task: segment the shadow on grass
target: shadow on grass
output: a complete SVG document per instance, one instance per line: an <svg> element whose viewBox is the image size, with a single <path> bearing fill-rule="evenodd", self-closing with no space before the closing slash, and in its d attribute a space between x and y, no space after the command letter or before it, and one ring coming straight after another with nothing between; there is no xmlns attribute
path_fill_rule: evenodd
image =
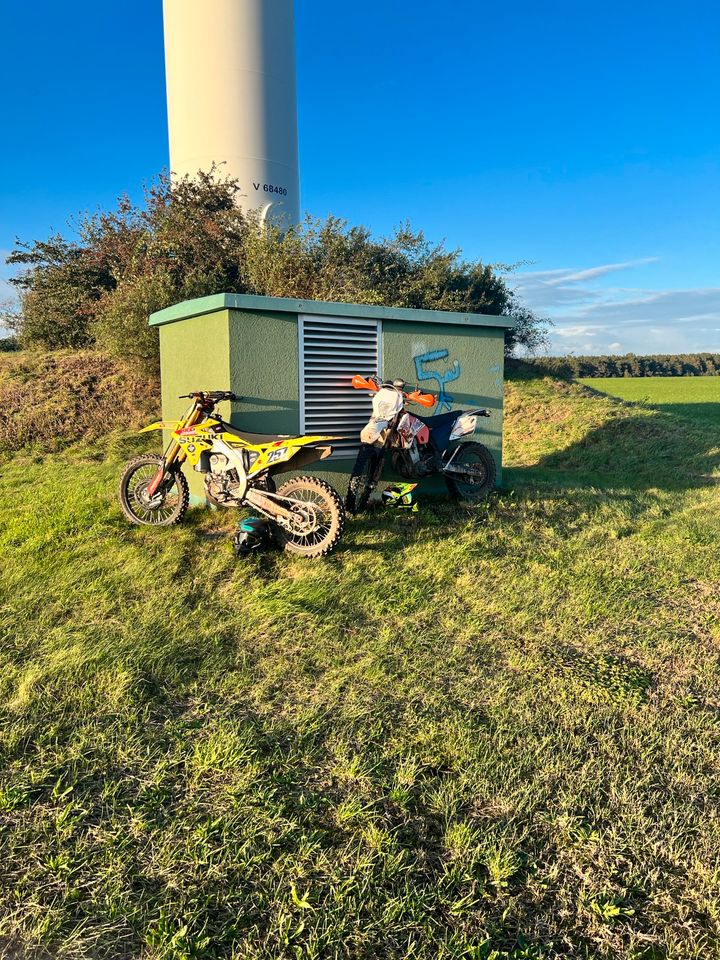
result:
<svg viewBox="0 0 720 960"><path fill-rule="evenodd" d="M653 408L672 416L676 416L710 425L720 430L720 403L702 402L694 403L650 404Z"/></svg>
<svg viewBox="0 0 720 960"><path fill-rule="evenodd" d="M708 424L690 423L683 418L660 411L656 416L639 415L615 418L590 431L579 441L543 457L534 466L505 469L505 482L508 487L552 484L564 488L575 486L620 487L632 490L664 489L677 491L712 485L718 482L717 472L720 465L720 428L708 428Z"/></svg>

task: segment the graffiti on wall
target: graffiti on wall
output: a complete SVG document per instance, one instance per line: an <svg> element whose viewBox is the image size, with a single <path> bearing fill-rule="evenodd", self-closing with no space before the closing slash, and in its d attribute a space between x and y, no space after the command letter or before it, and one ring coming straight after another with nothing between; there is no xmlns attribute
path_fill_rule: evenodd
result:
<svg viewBox="0 0 720 960"><path fill-rule="evenodd" d="M438 396L436 413L440 413L446 408L449 412L452 408L453 398L446 390L446 384L455 381L461 376L461 364L456 358L447 366L449 355L449 349L438 349L415 356L414 360L418 382L433 380L437 383L437 391Z"/></svg>

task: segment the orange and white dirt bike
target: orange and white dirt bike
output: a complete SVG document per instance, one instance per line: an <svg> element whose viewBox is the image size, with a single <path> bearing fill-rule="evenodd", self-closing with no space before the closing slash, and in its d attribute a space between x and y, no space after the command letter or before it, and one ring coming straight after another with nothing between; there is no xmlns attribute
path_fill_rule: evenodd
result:
<svg viewBox="0 0 720 960"><path fill-rule="evenodd" d="M189 504L188 482L180 467L186 462L196 471L204 474L206 496L214 505L230 507L249 506L268 519L275 538L286 551L311 558L327 555L337 544L343 534L345 515L342 500L331 485L312 475L293 477L277 489L273 478L279 473L300 469L312 462L325 459L333 452L329 441L343 438L327 436L290 436L255 434L236 428L213 414L218 402L239 400L230 391L198 392L186 396L192 402L180 421L157 421L141 431L168 430L172 438L163 454L138 456L126 464L120 480L119 499L123 514L133 524L170 525L182 520Z"/></svg>
<svg viewBox="0 0 720 960"><path fill-rule="evenodd" d="M365 377L357 375L351 381L353 388L370 391L372 398L372 415L360 434L361 446L350 477L346 505L349 512L356 513L364 510L373 491L381 477L386 456L390 459L394 470L406 480L418 480L436 473L444 478L451 496L468 501L477 501L486 497L495 485L496 471L494 461L488 449L481 443L461 440L474 434L478 417L490 417L490 412L483 408L449 412L433 416L425 416L407 411L405 405L410 403L429 408L436 404L437 396L410 387L401 379L383 382L376 377Z"/></svg>

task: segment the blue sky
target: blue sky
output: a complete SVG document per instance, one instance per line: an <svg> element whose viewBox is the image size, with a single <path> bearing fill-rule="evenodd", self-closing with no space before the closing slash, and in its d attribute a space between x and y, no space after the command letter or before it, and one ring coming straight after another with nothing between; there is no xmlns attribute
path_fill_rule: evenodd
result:
<svg viewBox="0 0 720 960"><path fill-rule="evenodd" d="M493 263L526 263L511 279L533 308L553 318L552 352L664 352L720 349L720 5L710 1L569 3L564 0L486 4L471 0L371 0L351 4L317 0L296 0L302 203L318 216L332 212L383 234L406 217L430 237ZM140 183L168 164L163 63L161 0L126 0L116 3L40 1L4 4L0 32L0 77L3 100L0 159L0 250L9 251L16 236L34 239L65 228L71 213L111 203L123 190L137 196Z"/></svg>

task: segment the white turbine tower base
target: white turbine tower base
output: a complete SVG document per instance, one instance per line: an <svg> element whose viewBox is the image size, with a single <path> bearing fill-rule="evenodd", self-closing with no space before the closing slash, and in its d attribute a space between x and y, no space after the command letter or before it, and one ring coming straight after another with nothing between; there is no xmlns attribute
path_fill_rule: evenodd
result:
<svg viewBox="0 0 720 960"><path fill-rule="evenodd" d="M194 175L221 163L220 174L237 178L241 186L239 202L244 209L259 211L263 217L283 227L299 222L299 181L293 0L163 0L168 114L171 171L175 176Z"/></svg>

